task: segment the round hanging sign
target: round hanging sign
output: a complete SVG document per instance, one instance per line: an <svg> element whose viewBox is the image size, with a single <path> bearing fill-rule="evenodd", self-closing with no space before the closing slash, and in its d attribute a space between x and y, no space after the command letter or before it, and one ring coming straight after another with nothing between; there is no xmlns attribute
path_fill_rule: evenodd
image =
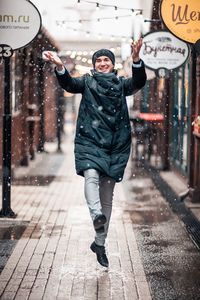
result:
<svg viewBox="0 0 200 300"><path fill-rule="evenodd" d="M26 0L0 0L0 43L9 45L13 50L21 48L29 44L36 36L40 30L41 26L41 16L38 10L30 1Z"/></svg>
<svg viewBox="0 0 200 300"><path fill-rule="evenodd" d="M163 21L168 29L175 35L179 38L187 42L192 43L196 43L200 36L200 0L162 0L160 6L161 16Z"/></svg>
<svg viewBox="0 0 200 300"><path fill-rule="evenodd" d="M162 69L172 70L177 68L184 64L188 58L189 54L189 46L184 42L178 39L168 31L161 30L153 32L146 34L143 38L143 43L142 47L140 51L140 57L144 62L147 68L154 70Z"/></svg>

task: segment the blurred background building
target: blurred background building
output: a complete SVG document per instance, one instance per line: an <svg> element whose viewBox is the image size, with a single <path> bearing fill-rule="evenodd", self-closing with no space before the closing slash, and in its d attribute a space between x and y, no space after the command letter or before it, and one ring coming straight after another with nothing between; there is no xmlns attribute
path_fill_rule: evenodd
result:
<svg viewBox="0 0 200 300"><path fill-rule="evenodd" d="M58 85L54 73L54 66L45 59L43 51L48 50L57 52L63 61L72 76L78 76L90 71L92 67L91 57L97 49L106 48L114 52L116 59L116 69L118 69L118 75L131 76L131 44L145 34L158 29L166 29L161 21L159 8L160 0L126 0L122 1L116 0L69 0L48 1L31 0L41 13L43 26L36 39L26 47L16 51L12 58L11 74L12 124L13 135L12 140L12 169L19 165L29 165L29 161L34 158L37 151L44 151L45 142L58 140L58 151L62 151L60 147L64 122L75 124L80 95L73 95L63 91ZM136 94L127 99L131 118L132 119L140 113L152 113L162 115L162 122L146 124L151 134L148 143L152 153L149 163L161 171L163 178L176 190L177 194L189 195L193 202L200 202L200 132L195 132L192 123L200 114L199 96L200 92L200 60L190 44L191 54L185 64L176 70L169 73L168 78L160 78L152 71L147 69L147 82L144 88ZM1 80L0 99L0 112L3 113L3 80ZM0 64L0 75L3 76L3 64Z"/></svg>
<svg viewBox="0 0 200 300"><path fill-rule="evenodd" d="M95 50L102 48L107 48L112 50L116 56L116 68L120 70L123 68L122 62L126 60L130 55L130 47L132 39L136 40L142 35L149 31L149 23L145 23L143 20L151 18L152 6L152 0L147 1L143 0L138 0L134 1L128 0L123 1L116 0L98 1L70 0L66 1L62 0L56 1L50 5L48 1L33 0L33 2L39 9L41 13L44 26L55 40L60 44L60 55L70 57L73 61L75 70L82 74L90 70L92 66L91 63L91 57Z"/></svg>

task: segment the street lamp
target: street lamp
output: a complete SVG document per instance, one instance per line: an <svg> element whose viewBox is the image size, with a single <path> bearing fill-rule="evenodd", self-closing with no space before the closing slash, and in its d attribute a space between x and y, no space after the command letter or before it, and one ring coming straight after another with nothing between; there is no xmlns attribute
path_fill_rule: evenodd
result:
<svg viewBox="0 0 200 300"><path fill-rule="evenodd" d="M12 49L9 45L2 44L0 47L0 54L4 62L4 108L2 132L3 136L2 143L2 182L2 208L0 212L0 217L6 217L15 218L16 214L12 210L10 206L11 182L11 140L12 118L10 112L10 57L14 54Z"/></svg>

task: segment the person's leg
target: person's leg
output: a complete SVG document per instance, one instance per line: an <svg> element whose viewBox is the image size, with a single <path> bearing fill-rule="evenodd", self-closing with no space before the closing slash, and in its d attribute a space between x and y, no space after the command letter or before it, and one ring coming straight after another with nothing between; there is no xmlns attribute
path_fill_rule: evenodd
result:
<svg viewBox="0 0 200 300"><path fill-rule="evenodd" d="M102 214L102 210L99 193L99 173L97 170L93 169L89 169L84 171L85 182L84 189L85 196L89 210L92 220L96 219L95 218L95 216Z"/></svg>
<svg viewBox="0 0 200 300"><path fill-rule="evenodd" d="M100 233L97 232L95 237L95 241L97 245L103 246L105 244L105 240L107 236L109 225L112 209L113 192L115 184L116 181L112 178L108 177L102 177L104 178L100 179L99 186L99 192L102 209L102 213L106 216L107 221L105 225L104 226L104 232Z"/></svg>
<svg viewBox="0 0 200 300"><path fill-rule="evenodd" d="M99 193L99 172L94 169L89 169L85 171L84 170L85 182L85 196L88 206L91 217L92 218L95 231L100 233L104 231L104 225L106 222L106 218L104 214L102 214L102 210Z"/></svg>

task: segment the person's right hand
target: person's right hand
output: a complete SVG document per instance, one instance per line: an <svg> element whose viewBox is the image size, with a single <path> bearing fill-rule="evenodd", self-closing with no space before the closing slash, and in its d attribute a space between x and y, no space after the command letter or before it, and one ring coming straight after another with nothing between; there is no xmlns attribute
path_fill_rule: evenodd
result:
<svg viewBox="0 0 200 300"><path fill-rule="evenodd" d="M47 52L45 52L44 55L51 61L56 64L58 71L61 71L63 68L63 64L60 58L55 54L49 51Z"/></svg>

